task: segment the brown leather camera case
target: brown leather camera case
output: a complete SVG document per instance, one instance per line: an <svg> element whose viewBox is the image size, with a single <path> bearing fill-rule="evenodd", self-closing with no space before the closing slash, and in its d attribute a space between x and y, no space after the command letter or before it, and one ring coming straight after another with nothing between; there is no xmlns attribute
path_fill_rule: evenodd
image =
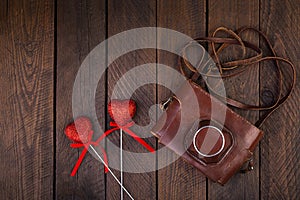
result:
<svg viewBox="0 0 300 200"><path fill-rule="evenodd" d="M254 149L257 145L263 134L263 132L233 111L220 101L210 95L191 80L184 82L181 88L172 99L167 108L151 131L159 140L159 142L165 145L176 153L181 156L189 163L196 167L210 179L223 185L252 157Z"/></svg>

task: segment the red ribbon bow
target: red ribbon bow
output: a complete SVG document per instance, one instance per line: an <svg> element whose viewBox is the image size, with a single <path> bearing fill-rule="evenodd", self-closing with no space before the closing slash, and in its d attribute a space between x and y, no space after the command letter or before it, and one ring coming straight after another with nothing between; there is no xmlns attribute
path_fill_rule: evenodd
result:
<svg viewBox="0 0 300 200"><path fill-rule="evenodd" d="M81 163L82 163L83 159L87 152L90 145L98 146L97 147L101 150L104 157L104 161L106 165L104 169L106 174L108 171L108 161L106 151L99 145L102 140L110 134L115 131L121 129L132 137L149 151L153 153L155 150L141 138L134 133L129 128L134 125L133 121L121 126L119 125L115 122L110 122L110 126L113 127L102 134L96 141L92 141L92 139L93 131L91 130L88 135L88 142L82 143L74 143L70 145L73 148L79 148L84 147L83 151L82 151L80 156L72 171L71 176L75 176L76 173L79 168Z"/></svg>

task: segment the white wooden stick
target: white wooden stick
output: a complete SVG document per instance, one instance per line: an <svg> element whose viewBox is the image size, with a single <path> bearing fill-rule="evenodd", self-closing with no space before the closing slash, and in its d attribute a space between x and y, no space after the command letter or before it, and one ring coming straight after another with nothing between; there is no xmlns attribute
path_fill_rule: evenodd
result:
<svg viewBox="0 0 300 200"><path fill-rule="evenodd" d="M101 157L98 153L91 144L89 147L90 147L100 160L108 170L116 181L117 181L117 183L121 186L122 190L124 190L132 200L134 200L134 198L132 196L127 190L121 183L114 174L108 166Z"/></svg>
<svg viewBox="0 0 300 200"><path fill-rule="evenodd" d="M122 153L123 147L123 140L122 142L123 138L122 140L123 136L123 132L121 128L120 130L120 177L121 185L123 185L123 157ZM123 200L123 189L121 186L120 190L121 200Z"/></svg>

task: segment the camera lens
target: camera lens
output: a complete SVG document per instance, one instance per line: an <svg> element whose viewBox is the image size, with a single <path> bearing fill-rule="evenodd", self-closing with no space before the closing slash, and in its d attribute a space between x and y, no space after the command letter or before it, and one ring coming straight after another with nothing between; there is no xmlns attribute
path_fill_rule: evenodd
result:
<svg viewBox="0 0 300 200"><path fill-rule="evenodd" d="M193 144L196 151L201 155L205 157L212 157L217 155L221 153L224 148L225 142L224 136L221 130L214 126L208 125L210 126L204 126L197 130L197 131L194 136L193 140Z"/></svg>

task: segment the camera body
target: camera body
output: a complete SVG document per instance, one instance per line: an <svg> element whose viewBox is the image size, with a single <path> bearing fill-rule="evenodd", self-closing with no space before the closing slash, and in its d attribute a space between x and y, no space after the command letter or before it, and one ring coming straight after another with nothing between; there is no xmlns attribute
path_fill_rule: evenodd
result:
<svg viewBox="0 0 300 200"><path fill-rule="evenodd" d="M237 172L239 171L244 164L252 158L254 149L263 135L263 132L226 106L226 105L214 97L210 95L199 86L191 80L187 80L182 86L180 90L171 99L161 117L151 131L159 140L159 142L165 145L183 158L189 163L197 168L210 179L223 185Z"/></svg>

